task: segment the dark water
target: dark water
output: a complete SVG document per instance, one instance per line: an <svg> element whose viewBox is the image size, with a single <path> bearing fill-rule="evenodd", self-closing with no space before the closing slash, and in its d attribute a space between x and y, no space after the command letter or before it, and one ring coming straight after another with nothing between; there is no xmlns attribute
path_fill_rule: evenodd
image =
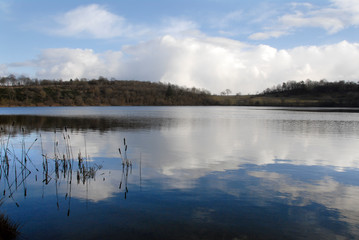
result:
<svg viewBox="0 0 359 240"><path fill-rule="evenodd" d="M62 108L0 108L1 144L1 171L0 190L2 202L0 211L21 225L20 239L359 239L359 114L356 109L315 109L216 107L68 107Z"/></svg>

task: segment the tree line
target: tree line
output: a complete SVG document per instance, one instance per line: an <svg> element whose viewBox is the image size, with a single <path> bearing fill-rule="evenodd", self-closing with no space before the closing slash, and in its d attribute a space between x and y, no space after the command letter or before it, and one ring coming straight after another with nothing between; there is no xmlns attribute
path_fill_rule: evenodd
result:
<svg viewBox="0 0 359 240"><path fill-rule="evenodd" d="M307 105L331 107L359 107L359 82L347 81L342 80L338 81L330 82L324 79L319 81L308 80L304 81L287 81L267 89L258 95L280 99L283 101L296 98L296 103L291 102L294 105Z"/></svg>
<svg viewBox="0 0 359 240"><path fill-rule="evenodd" d="M77 79L68 81L54 80L46 80L30 79L26 77L10 75L10 76L0 78L0 105L3 106L99 106L154 105L211 105L208 91L195 88L186 88L171 84L159 83L144 81L109 80L105 78L101 77L89 80L85 79Z"/></svg>
<svg viewBox="0 0 359 240"><path fill-rule="evenodd" d="M231 90L227 89L219 95L213 95L208 91L203 89L182 87L173 84L157 82L126 80L107 79L103 77L96 79L76 79L68 81L54 80L44 80L32 79L22 76L9 75L5 77L0 77L0 106L133 106L137 105L144 106L183 105L200 105L204 106L211 105L254 106L297 106L340 107L359 107L359 82L342 81L330 82L325 80L317 81L308 80L304 81L287 81L267 89L260 93L253 95L231 95Z"/></svg>
<svg viewBox="0 0 359 240"><path fill-rule="evenodd" d="M359 91L359 82L345 81L343 80L339 81L329 82L325 79L318 81L313 81L309 79L305 81L287 81L267 89L260 94L265 95L299 95L318 94L341 93L348 93L350 92L354 93Z"/></svg>

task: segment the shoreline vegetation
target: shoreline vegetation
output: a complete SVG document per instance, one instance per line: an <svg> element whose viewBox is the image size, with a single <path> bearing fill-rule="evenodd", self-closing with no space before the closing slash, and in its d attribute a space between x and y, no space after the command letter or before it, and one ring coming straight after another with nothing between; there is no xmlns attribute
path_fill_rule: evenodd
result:
<svg viewBox="0 0 359 240"><path fill-rule="evenodd" d="M7 201L11 202L19 208L22 207L17 198L23 194L24 200L29 196L28 185L28 179L30 175L35 176L35 182L42 183L43 192L47 185L55 185L57 210L66 209L68 218L70 216L72 192L77 190L71 188L74 184L83 185L88 191L88 187L91 181L95 181L97 172L102 168L102 164L93 163L90 156L87 154L85 137L85 155L79 150L77 157L73 152L70 134L66 126L54 129L54 136L53 153L49 152L47 153L43 146L41 134L31 142L29 146L26 146L25 136L32 132L23 125L14 122L10 124L1 125L0 134L0 182L3 187L0 198L0 211L3 204ZM14 221L8 216L0 212L0 240L7 239L21 239L21 229L22 225ZM121 179L120 186L123 178L127 193L128 168L132 168L132 162L127 157L127 145L124 137L124 145L125 151L121 152L120 148L118 149L122 160L123 170L123 176L127 167L127 175ZM29 152L35 144L41 147L41 155L42 163L35 164L30 157ZM14 148L12 139L17 135L22 135L21 148ZM61 185L66 185L66 193L59 191ZM100 174L104 182L106 175ZM40 158L37 154L36 158Z"/></svg>
<svg viewBox="0 0 359 240"><path fill-rule="evenodd" d="M345 81L329 82L325 80L317 81L288 81L253 95L231 94L231 90L227 89L219 95L213 95L208 90L182 87L168 83L128 80L109 80L103 77L96 79L77 79L68 81L54 80L44 80L32 79L21 76L10 75L0 78L0 107L33 106L272 106L295 107L359 107L359 82L351 82Z"/></svg>

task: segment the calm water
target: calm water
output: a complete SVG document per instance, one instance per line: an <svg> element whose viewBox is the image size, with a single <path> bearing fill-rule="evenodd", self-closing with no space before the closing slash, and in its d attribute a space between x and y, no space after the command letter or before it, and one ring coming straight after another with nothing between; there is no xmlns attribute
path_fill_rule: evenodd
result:
<svg viewBox="0 0 359 240"><path fill-rule="evenodd" d="M359 239L359 111L352 109L329 111L325 109L218 107L66 107L62 108L0 108L1 144L1 171L0 190L2 201L0 211L21 225L21 239Z"/></svg>

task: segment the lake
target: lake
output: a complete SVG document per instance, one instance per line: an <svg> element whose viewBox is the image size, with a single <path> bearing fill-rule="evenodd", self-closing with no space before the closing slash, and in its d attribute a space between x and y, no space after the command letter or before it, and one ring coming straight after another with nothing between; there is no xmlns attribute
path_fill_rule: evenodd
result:
<svg viewBox="0 0 359 240"><path fill-rule="evenodd" d="M0 211L20 226L20 239L244 239L359 239L359 109L239 107L31 107L25 108L0 108L1 174L0 184L1 202Z"/></svg>

